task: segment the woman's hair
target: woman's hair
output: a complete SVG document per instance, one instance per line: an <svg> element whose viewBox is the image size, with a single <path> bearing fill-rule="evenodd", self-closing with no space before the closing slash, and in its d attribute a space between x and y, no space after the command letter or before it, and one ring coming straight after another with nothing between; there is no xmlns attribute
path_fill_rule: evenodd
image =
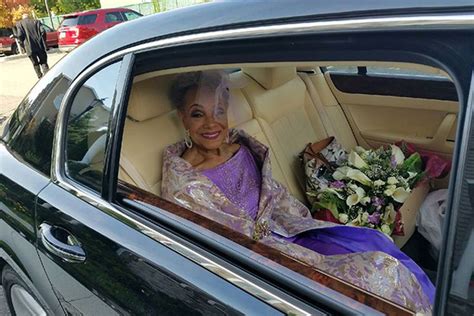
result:
<svg viewBox="0 0 474 316"><path fill-rule="evenodd" d="M207 71L200 71L184 73L177 76L172 85L170 91L169 96L174 106L180 111L184 110L184 99L187 92L192 89L206 88L221 94L221 95L227 103L229 96L229 91L227 74L221 71L213 70Z"/></svg>

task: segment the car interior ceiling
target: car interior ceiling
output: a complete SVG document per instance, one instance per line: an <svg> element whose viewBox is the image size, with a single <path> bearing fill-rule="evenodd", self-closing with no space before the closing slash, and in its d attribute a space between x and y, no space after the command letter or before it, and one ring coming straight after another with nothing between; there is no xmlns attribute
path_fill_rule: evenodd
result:
<svg viewBox="0 0 474 316"><path fill-rule="evenodd" d="M421 71L425 73L450 77L443 71L433 67L416 64L362 61L352 62L313 63L305 62L231 64L227 65L191 67L145 72L135 76L130 94L122 143L119 179L159 196L161 191L162 153L164 148L183 139L184 135L175 109L169 100L168 93L176 73L207 69L225 69L230 73L231 89L228 114L230 127L241 129L269 147L271 154L273 177L288 188L291 194L306 204L301 164L296 157L307 144L333 135L347 150L358 145L367 148L375 148L402 140L411 142L423 149L450 160L453 153L457 122L458 102L454 100L443 100L384 95L357 94L340 91L333 82L330 72L324 71L326 66L362 66L393 67ZM437 261L435 257L425 255L429 243L416 231L401 249L419 264L435 283ZM448 187L449 174L431 183L431 190Z"/></svg>

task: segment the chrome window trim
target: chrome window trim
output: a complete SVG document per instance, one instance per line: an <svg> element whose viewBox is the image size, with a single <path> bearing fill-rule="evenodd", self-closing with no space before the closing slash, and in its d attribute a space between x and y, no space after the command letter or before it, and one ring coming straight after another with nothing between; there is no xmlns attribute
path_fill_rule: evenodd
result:
<svg viewBox="0 0 474 316"><path fill-rule="evenodd" d="M247 291L279 310L298 315L309 315L308 313L250 281L246 280L223 266L207 258L186 246L156 231L122 212L111 204L103 200L96 194L65 176L62 166L63 162L63 147L65 140L66 113L71 105L70 99L76 89L101 67L119 60L128 54L143 52L155 49L209 41L238 39L276 35L291 35L309 33L331 33L353 31L375 31L412 29L414 27L424 30L450 27L454 28L462 26L474 26L474 14L451 14L447 15L431 15L352 19L260 26L207 32L166 38L124 49L107 56L91 65L72 82L62 101L58 115L53 144L51 180L79 198L126 223L137 230L186 257L238 287Z"/></svg>

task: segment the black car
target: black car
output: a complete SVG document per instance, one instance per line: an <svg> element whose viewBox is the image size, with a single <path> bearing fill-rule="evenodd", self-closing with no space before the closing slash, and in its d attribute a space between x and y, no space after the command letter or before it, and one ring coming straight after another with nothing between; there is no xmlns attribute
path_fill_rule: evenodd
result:
<svg viewBox="0 0 474 316"><path fill-rule="evenodd" d="M169 86L178 73L216 68L227 73L233 83L231 91L230 125L244 130L271 148L273 175L295 196L305 203L298 155L307 143L334 134L344 146L376 147L404 140L452 162L450 174L431 182L427 190L444 189L448 197L439 229L443 237L437 249L428 243L415 228L415 218L424 198L415 202L410 224L414 231L396 243L430 275L437 288L433 314L469 315L474 313L474 229L474 78L474 8L471 1L361 1L343 4L337 1L214 2L145 17L113 27L88 41L57 63L33 88L4 125L0 143L0 266L3 286L10 310L17 315L109 315L118 314L147 315L163 314L180 315L259 315L378 314L409 315L415 312L271 248L206 217L160 198L163 148L184 138L174 109L168 103Z"/></svg>

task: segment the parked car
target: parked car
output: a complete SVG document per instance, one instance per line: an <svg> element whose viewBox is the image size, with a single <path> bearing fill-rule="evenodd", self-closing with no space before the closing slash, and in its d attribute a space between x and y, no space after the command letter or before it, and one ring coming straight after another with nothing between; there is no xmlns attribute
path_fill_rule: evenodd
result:
<svg viewBox="0 0 474 316"><path fill-rule="evenodd" d="M58 46L58 32L50 27L44 24L42 24L42 26L44 29L46 33L46 43L48 48L57 48Z"/></svg>
<svg viewBox="0 0 474 316"><path fill-rule="evenodd" d="M439 256L432 255L428 244L411 239L403 249L436 281L436 297L432 311L434 315L471 315L474 311L472 266L474 202L474 89L473 8L470 1L417 3L362 0L342 6L336 1L316 2L214 2L159 14L121 24L94 37L63 58L39 81L0 130L0 260L2 284L9 307L17 315L117 315L198 314L209 315L319 315L340 314L363 315L414 315L414 309L400 301L391 301L362 286L313 265L234 230L208 214L205 207L198 210L184 208L161 198L162 155L165 147L183 139L184 133L168 97L171 83L182 72L212 69L229 75L229 125L243 130L268 146L274 177L302 202L306 204L298 155L308 143L332 134L345 146L379 147L403 139L424 150L452 161L452 171L446 178L431 182L432 188L448 189L447 206L443 214L444 230ZM373 278L385 292L383 275L357 274L361 281ZM382 271L389 261L375 261ZM77 22L89 19L88 14L77 16Z"/></svg>
<svg viewBox="0 0 474 316"><path fill-rule="evenodd" d="M106 9L102 9L79 12L65 15L58 30L59 36L59 45L61 49L68 50L75 48L99 33L113 26L126 21L130 21L142 16L141 14L130 9L122 8L110 8Z"/></svg>
<svg viewBox="0 0 474 316"><path fill-rule="evenodd" d="M0 28L0 53L3 53L7 55L14 55L19 53L20 51L18 47L17 43L14 38L10 37L13 33L11 28ZM46 34L46 43L48 48L58 47L58 36L57 32L48 26L44 24L42 24Z"/></svg>

